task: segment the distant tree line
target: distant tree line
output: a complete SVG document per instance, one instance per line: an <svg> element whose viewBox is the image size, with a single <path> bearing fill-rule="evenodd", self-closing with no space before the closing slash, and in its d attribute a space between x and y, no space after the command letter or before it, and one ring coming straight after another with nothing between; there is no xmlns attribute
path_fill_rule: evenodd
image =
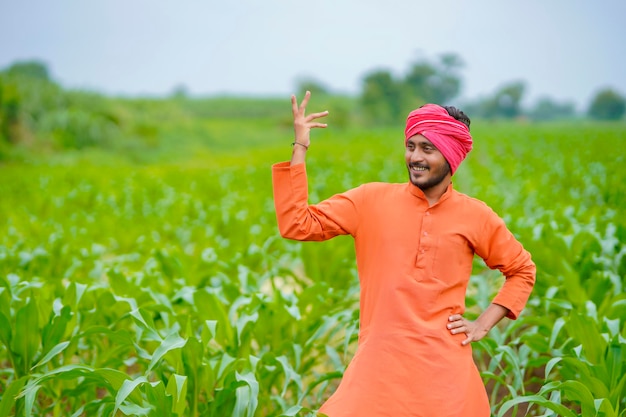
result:
<svg viewBox="0 0 626 417"><path fill-rule="evenodd" d="M383 70L376 70L371 72L364 77L362 86L361 101L364 116L371 120L379 120L383 122L392 122L404 118L409 110L427 102L440 103L447 103L459 94L461 86L460 70L463 64L459 57L453 54L443 54L439 60L433 63L423 60L417 62L412 65L404 77L396 78L389 71Z"/></svg>
<svg viewBox="0 0 626 417"><path fill-rule="evenodd" d="M436 60L420 59L413 63L404 76L395 76L389 70L377 69L366 74L363 79L359 102L362 114L367 121L378 124L392 123L403 119L407 112L419 105L429 102L446 105L458 97L462 86L461 71L463 67L463 60L456 54L449 53L441 55ZM461 104L462 109L473 118L494 119L508 119L525 118L538 121L560 120L578 118L586 116L598 120L621 120L626 112L626 98L609 87L596 93L584 114L577 114L575 106L572 102L560 102L548 97L541 98L529 110L522 107L526 86L524 81L512 81L502 86L489 96ZM321 83L308 79L301 90L305 89L328 93Z"/></svg>
<svg viewBox="0 0 626 417"><path fill-rule="evenodd" d="M0 73L0 159L7 144L34 142L36 138L39 145L51 148L78 149L94 145L101 146L106 145L120 135L121 116L112 111L109 101L103 96L93 93L70 91L65 90L51 79L47 67L42 63L34 61L15 63Z"/></svg>
<svg viewBox="0 0 626 417"><path fill-rule="evenodd" d="M13 144L37 140L38 145L55 149L79 149L91 146L108 146L119 138L138 137L144 141L146 134L145 129L123 110L115 106L112 99L100 94L66 90L52 80L45 64L37 61L17 62L0 72L0 160L4 149ZM402 121L409 110L425 103L453 104L461 91L463 62L457 54L443 54L434 60L420 59L412 63L405 74L397 76L384 69L372 70L363 77L361 93L348 99L333 94L321 83L312 78L299 80L299 90L310 90L332 105L335 125L346 127L355 116L359 121L371 124L387 124ZM577 114L573 103L561 103L549 98L540 99L530 110L521 107L526 87L523 81L513 81L501 87L488 97L462 104L462 109L473 118L498 119L527 118L533 120L569 119L583 116ZM623 120L626 109L626 99L614 89L607 88L597 92L588 107L586 116L599 120ZM173 103L172 110L186 105L186 111L195 106L205 108L206 103L188 97L184 86L179 86L170 97L164 97L162 101Z"/></svg>

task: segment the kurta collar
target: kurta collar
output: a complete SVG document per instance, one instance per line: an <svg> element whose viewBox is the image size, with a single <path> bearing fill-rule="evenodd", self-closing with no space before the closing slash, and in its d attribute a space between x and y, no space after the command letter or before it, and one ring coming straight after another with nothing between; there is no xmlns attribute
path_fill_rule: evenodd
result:
<svg viewBox="0 0 626 417"><path fill-rule="evenodd" d="M415 196L427 203L428 203L427 199L423 191L418 187L413 184L409 181L407 184L407 187L410 193ZM444 193L441 197L432 207L437 205L448 199L452 195L453 191L453 186L452 182L451 182Z"/></svg>

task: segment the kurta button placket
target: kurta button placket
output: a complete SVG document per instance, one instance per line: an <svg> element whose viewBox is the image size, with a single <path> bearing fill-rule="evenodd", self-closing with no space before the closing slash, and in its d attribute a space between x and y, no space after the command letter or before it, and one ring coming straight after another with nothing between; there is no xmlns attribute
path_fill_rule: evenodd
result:
<svg viewBox="0 0 626 417"><path fill-rule="evenodd" d="M429 233L431 226L432 220L430 216L430 211L427 210L422 217L421 226L421 233L422 237L420 238L415 263L415 267L421 269L425 269L427 263L426 262L427 253L431 247L431 239Z"/></svg>

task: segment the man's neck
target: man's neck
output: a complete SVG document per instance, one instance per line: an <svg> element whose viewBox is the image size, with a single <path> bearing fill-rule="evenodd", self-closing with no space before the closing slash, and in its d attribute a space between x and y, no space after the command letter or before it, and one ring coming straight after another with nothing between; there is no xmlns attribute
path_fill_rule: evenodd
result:
<svg viewBox="0 0 626 417"><path fill-rule="evenodd" d="M438 184L426 190L423 190L425 196L430 206L432 206L437 203L449 187L451 180L450 175Z"/></svg>

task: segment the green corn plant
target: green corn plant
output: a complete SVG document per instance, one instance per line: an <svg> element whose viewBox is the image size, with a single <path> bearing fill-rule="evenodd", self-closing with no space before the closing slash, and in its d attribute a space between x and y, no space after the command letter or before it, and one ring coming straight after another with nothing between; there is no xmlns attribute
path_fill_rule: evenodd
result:
<svg viewBox="0 0 626 417"><path fill-rule="evenodd" d="M497 416L503 416L510 408L523 403L534 404L556 412L560 415L570 415L620 417L626 414L626 339L618 333L618 326L613 323L607 326L609 332L604 334L600 332L601 324L586 315L574 313L563 327L571 340L576 345L561 356L556 356L549 361L545 367L546 381L536 395L519 396L504 403ZM571 410L578 410L579 414Z"/></svg>
<svg viewBox="0 0 626 417"><path fill-rule="evenodd" d="M46 415L289 416L311 417L336 386L355 348L358 331L358 286L352 243L345 237L321 244L288 242L277 235L269 174L269 163L286 158L280 138L292 131L267 120L193 120L172 103L120 102L129 119L125 122L138 132L150 131L153 154L136 144L115 155L114 140L105 152L67 154L38 164L3 165L0 184L0 416ZM476 360L487 385L494 415L595 415L624 417L623 379L626 255L626 224L618 214L626 193L620 159L610 150L620 148L623 126L492 125L487 128L478 123L476 134L481 140L455 178L455 187L491 203L530 250L538 267L538 281L524 314L515 322L505 321L474 347ZM312 202L369 180L406 181L401 159L389 157L397 149L388 139L397 132L348 129L340 133L321 132L309 166ZM466 302L469 316L487 306L502 280L477 264ZM245 150L237 147L243 130L249 137ZM354 161L354 169L345 169L346 155ZM193 114L207 112L198 103ZM554 157L548 165L543 157L547 153ZM58 113L50 131L59 127ZM86 116L74 123L90 123ZM66 138L78 139L74 130Z"/></svg>

